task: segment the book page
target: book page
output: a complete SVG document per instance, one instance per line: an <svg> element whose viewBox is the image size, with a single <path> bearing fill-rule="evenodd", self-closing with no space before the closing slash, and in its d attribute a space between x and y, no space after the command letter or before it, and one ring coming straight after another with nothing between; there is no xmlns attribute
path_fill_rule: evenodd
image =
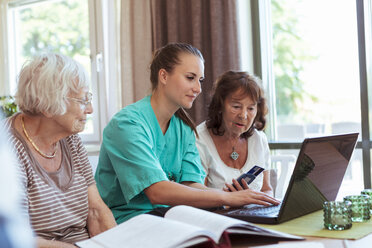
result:
<svg viewBox="0 0 372 248"><path fill-rule="evenodd" d="M105 247L100 244L96 243L95 241L91 239L87 239L87 240L80 241L75 244L79 247L99 248L103 248Z"/></svg>
<svg viewBox="0 0 372 248"><path fill-rule="evenodd" d="M218 240L213 240L217 243L223 232L230 227L241 224L244 224L245 222L214 213L199 209L187 206L179 205L181 206L176 206L167 211L165 215L165 219L170 219L197 226L210 231L214 233Z"/></svg>
<svg viewBox="0 0 372 248"><path fill-rule="evenodd" d="M246 223L243 227L232 227L227 229L228 234L229 233L240 234L248 234L264 236L273 237L284 238L288 239L303 240L304 238L297 236L277 231L260 227L254 226L250 224Z"/></svg>
<svg viewBox="0 0 372 248"><path fill-rule="evenodd" d="M164 218L175 220L197 226L208 230L214 233L219 238L225 230L230 233L245 234L251 234L263 236L282 237L294 239L303 239L303 238L271 230L256 226L248 222L232 218L214 213L199 209L187 206L181 206L183 205L174 207L167 211Z"/></svg>
<svg viewBox="0 0 372 248"><path fill-rule="evenodd" d="M76 243L79 247L98 247L97 244L101 247L109 248L114 247L134 247L138 248L143 247L184 247L203 242L208 240L207 236L211 235L211 239L215 239L214 234L207 231L202 228L178 222L147 214L142 214L131 219L109 230L94 237L89 240ZM89 246L94 242L95 246Z"/></svg>

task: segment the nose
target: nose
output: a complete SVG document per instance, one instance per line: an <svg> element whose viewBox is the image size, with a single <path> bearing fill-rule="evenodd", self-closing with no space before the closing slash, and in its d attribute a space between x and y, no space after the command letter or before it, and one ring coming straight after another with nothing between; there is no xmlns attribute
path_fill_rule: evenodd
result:
<svg viewBox="0 0 372 248"><path fill-rule="evenodd" d="M91 101L90 103L86 105L85 109L85 113L88 114L92 114L93 112L93 107Z"/></svg>
<svg viewBox="0 0 372 248"><path fill-rule="evenodd" d="M239 114L239 118L243 119L247 119L248 113L248 111L243 109Z"/></svg>
<svg viewBox="0 0 372 248"><path fill-rule="evenodd" d="M197 94L200 94L202 92L201 85L199 81L197 81L194 86L193 88L193 92Z"/></svg>

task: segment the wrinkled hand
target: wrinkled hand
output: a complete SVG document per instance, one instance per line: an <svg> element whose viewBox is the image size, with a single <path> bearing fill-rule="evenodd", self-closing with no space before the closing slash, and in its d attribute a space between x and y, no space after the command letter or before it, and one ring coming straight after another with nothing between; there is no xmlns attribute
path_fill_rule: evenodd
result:
<svg viewBox="0 0 372 248"><path fill-rule="evenodd" d="M243 185L243 187L240 185L236 179L232 179L232 184L229 184L225 183L225 188L223 190L227 192L241 191L242 190L249 189L249 187L246 181L245 180L241 180L241 181Z"/></svg>

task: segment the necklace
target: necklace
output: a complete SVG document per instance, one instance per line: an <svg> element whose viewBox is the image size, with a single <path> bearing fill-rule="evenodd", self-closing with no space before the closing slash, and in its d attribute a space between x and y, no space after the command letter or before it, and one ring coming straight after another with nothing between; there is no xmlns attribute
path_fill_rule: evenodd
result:
<svg viewBox="0 0 372 248"><path fill-rule="evenodd" d="M237 160L239 156L239 155L235 150L235 145L233 145L232 148L232 154L231 152L230 156L233 160Z"/></svg>
<svg viewBox="0 0 372 248"><path fill-rule="evenodd" d="M232 150L233 148L233 150L231 154L230 153L230 157L234 160L237 160L239 156L239 154L235 151L235 147L233 146Z"/></svg>
<svg viewBox="0 0 372 248"><path fill-rule="evenodd" d="M57 148L57 142L54 147L54 151L52 155L48 155L44 153L40 150L29 136L25 128L23 115L21 118L21 122L23 130L24 133L27 139L31 144L36 151L42 156L45 158L50 159L54 158L56 156Z"/></svg>

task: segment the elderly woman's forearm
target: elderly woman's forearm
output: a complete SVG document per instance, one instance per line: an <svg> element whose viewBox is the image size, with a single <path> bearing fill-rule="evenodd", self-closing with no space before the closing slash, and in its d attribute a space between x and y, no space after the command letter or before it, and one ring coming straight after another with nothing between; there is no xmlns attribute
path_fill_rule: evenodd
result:
<svg viewBox="0 0 372 248"><path fill-rule="evenodd" d="M117 225L114 218L110 210L105 206L104 206L99 209L97 208L90 208L89 211L87 224L90 237L92 237L113 227Z"/></svg>

